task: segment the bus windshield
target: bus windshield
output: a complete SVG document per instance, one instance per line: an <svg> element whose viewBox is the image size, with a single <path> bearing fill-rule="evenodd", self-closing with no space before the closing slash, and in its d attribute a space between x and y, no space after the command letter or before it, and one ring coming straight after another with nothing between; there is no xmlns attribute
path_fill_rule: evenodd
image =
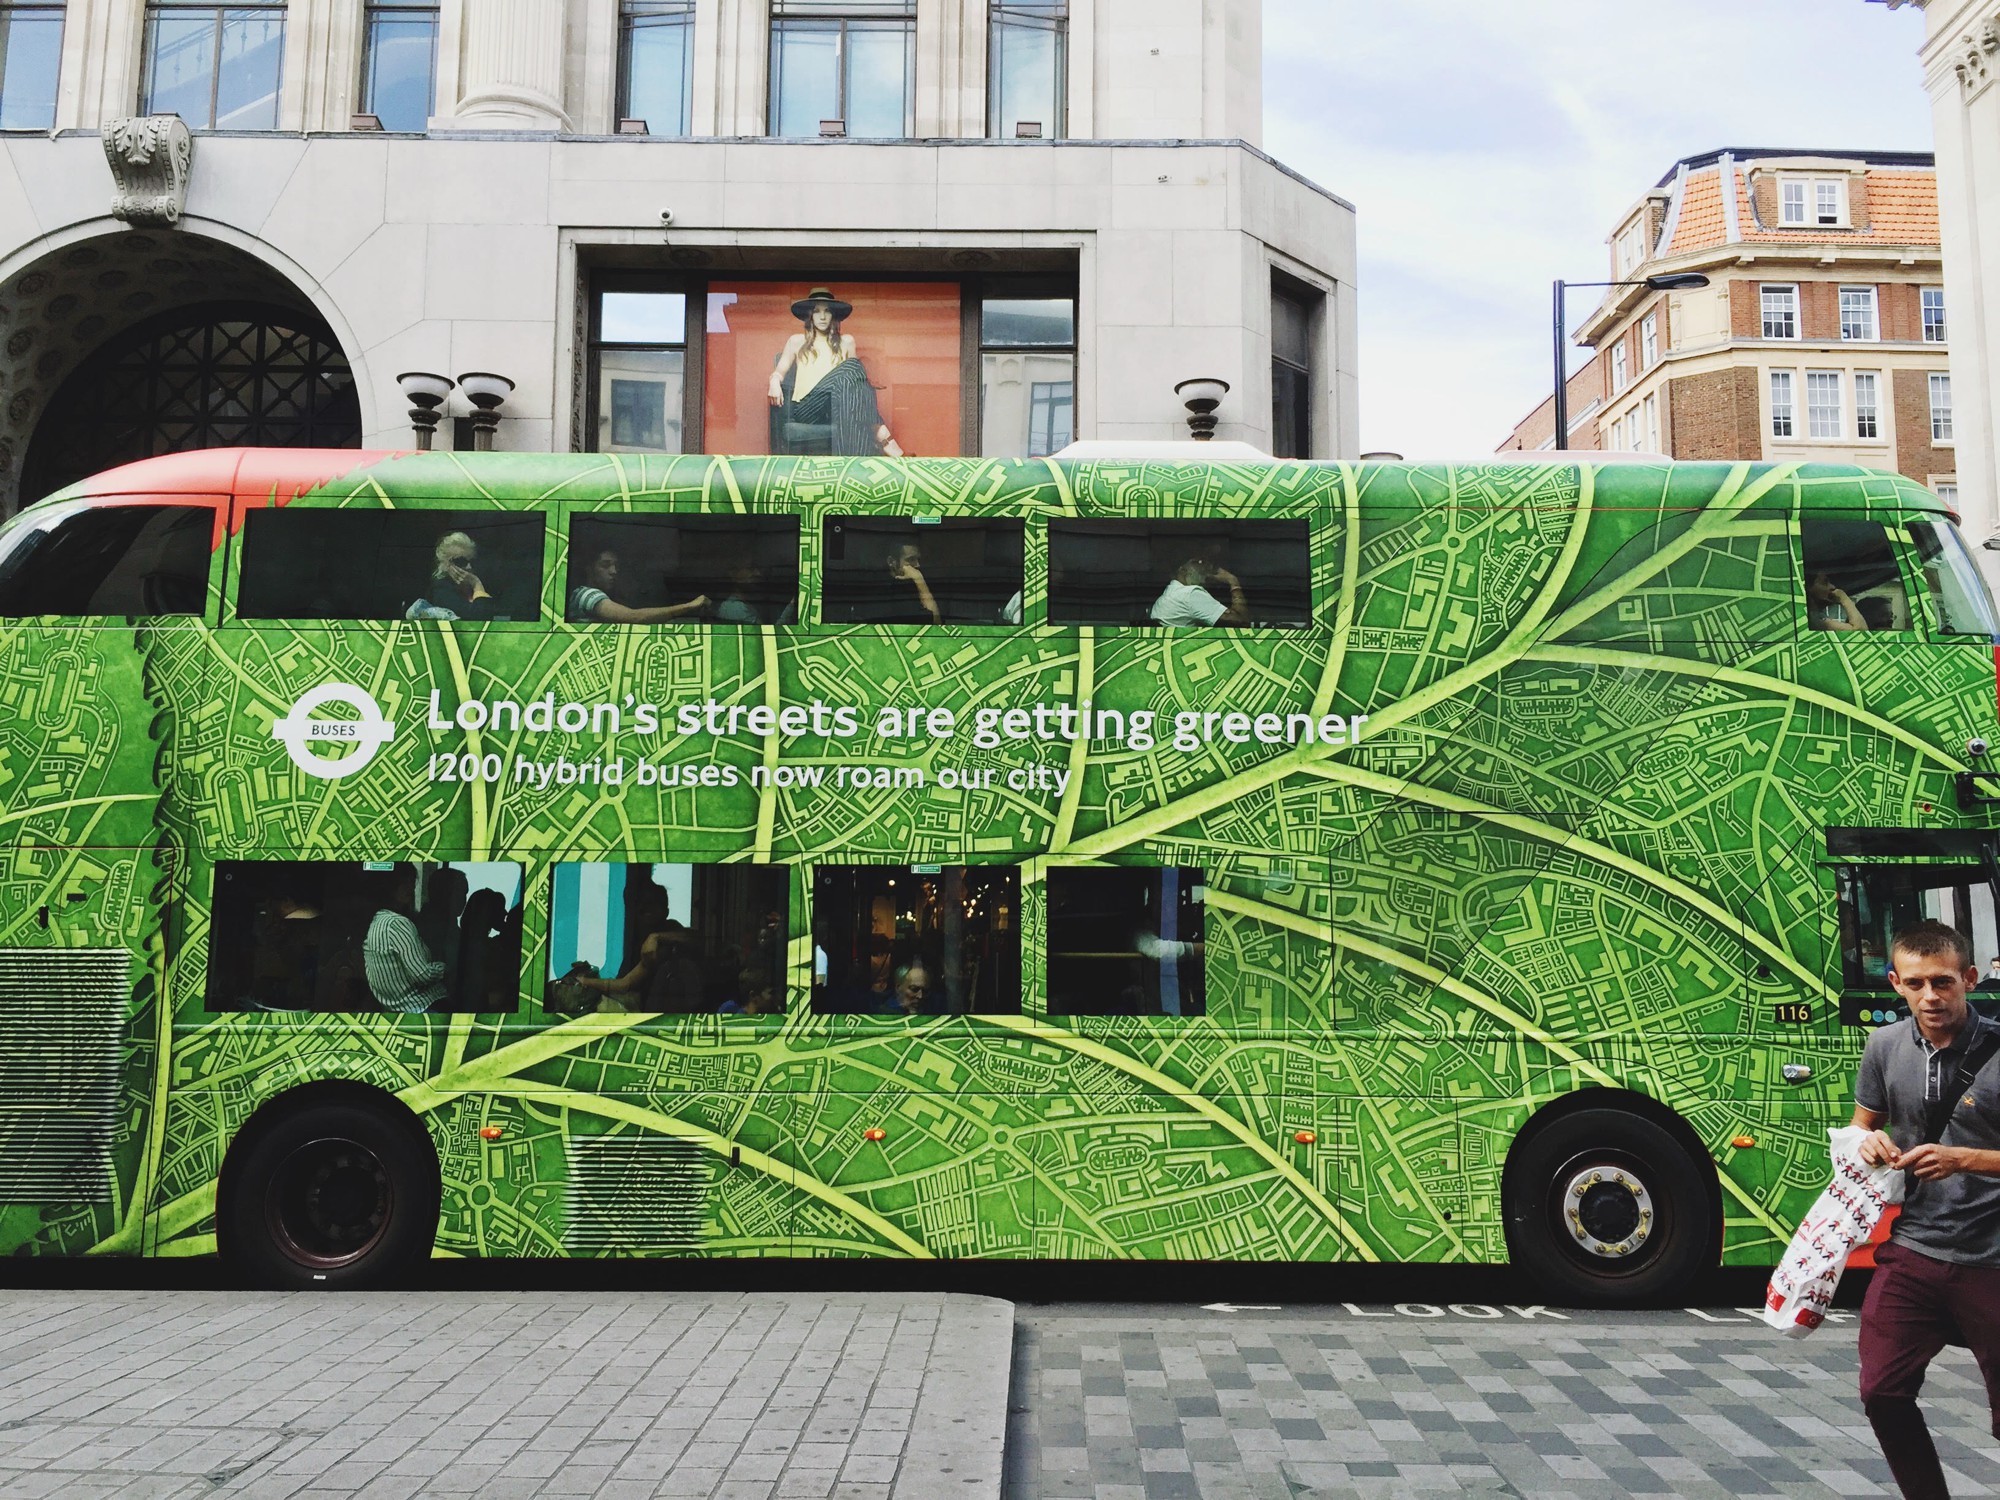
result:
<svg viewBox="0 0 2000 1500"><path fill-rule="evenodd" d="M1977 635L2000 640L2000 620L1987 585L1957 528L1941 520L1912 521L1907 527L1919 552L1933 610L1933 626L1939 633L1949 635Z"/></svg>

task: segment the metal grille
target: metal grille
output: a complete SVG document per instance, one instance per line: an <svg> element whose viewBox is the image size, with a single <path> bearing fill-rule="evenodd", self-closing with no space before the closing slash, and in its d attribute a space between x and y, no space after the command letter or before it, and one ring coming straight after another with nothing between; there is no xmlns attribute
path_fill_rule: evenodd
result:
<svg viewBox="0 0 2000 1500"><path fill-rule="evenodd" d="M140 324L94 355L63 383L36 435L24 482L27 493L41 495L103 468L159 454L220 446L346 447L359 445L361 424L354 378L336 341L314 318L273 307L211 304Z"/></svg>
<svg viewBox="0 0 2000 1500"><path fill-rule="evenodd" d="M695 1251L704 1239L705 1202L717 1167L714 1156L698 1143L678 1138L648 1135L573 1137L569 1144L569 1211L565 1246L576 1256L658 1256Z"/></svg>
<svg viewBox="0 0 2000 1500"><path fill-rule="evenodd" d="M117 1119L120 1043L131 985L129 955L123 950L0 949L0 1204L68 1205L109 1201L111 1187L110 1148Z"/></svg>

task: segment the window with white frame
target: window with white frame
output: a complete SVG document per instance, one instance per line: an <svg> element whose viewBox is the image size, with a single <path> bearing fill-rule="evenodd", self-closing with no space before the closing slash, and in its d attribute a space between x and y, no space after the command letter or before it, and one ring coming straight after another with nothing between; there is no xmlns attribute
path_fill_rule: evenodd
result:
<svg viewBox="0 0 2000 1500"><path fill-rule="evenodd" d="M1879 337L1879 324L1877 308L1877 289L1873 286L1842 286L1839 293L1840 327L1842 341L1875 342Z"/></svg>
<svg viewBox="0 0 2000 1500"><path fill-rule="evenodd" d="M1785 226L1804 226L1807 222L1807 206L1808 184L1798 180L1787 180L1780 183L1781 224Z"/></svg>
<svg viewBox="0 0 2000 1500"><path fill-rule="evenodd" d="M1617 240L1617 272L1621 277L1629 275L1644 259L1644 222L1631 225Z"/></svg>
<svg viewBox="0 0 2000 1500"><path fill-rule="evenodd" d="M1931 430L1933 443L1954 441L1954 429L1951 378L1949 374L1932 373L1928 378Z"/></svg>
<svg viewBox="0 0 2000 1500"><path fill-rule="evenodd" d="M1762 336L1767 339L1798 339L1800 330L1799 313L1799 288L1795 285L1762 285L1761 290Z"/></svg>
<svg viewBox="0 0 2000 1500"><path fill-rule="evenodd" d="M1795 414L1795 379L1793 371L1775 370L1770 373L1770 433L1775 438L1791 438L1796 435Z"/></svg>
<svg viewBox="0 0 2000 1500"><path fill-rule="evenodd" d="M1941 480L1934 483L1932 487L1938 498L1955 511L1958 503L1958 483L1954 480Z"/></svg>
<svg viewBox="0 0 2000 1500"><path fill-rule="evenodd" d="M1880 413L1880 373L1862 371L1853 375L1856 438L1873 440L1881 438Z"/></svg>
<svg viewBox="0 0 2000 1500"><path fill-rule="evenodd" d="M1646 315L1641 324L1641 369L1649 369L1658 362L1659 352L1658 327L1658 313L1654 312Z"/></svg>
<svg viewBox="0 0 2000 1500"><path fill-rule="evenodd" d="M1845 181L1839 178L1817 179L1782 179L1779 188L1781 226L1793 228L1814 227L1843 227L1847 221L1847 194Z"/></svg>
<svg viewBox="0 0 2000 1500"><path fill-rule="evenodd" d="M1613 393L1623 390L1629 382L1628 358L1625 344L1622 339L1612 350L1612 368L1611 373Z"/></svg>
<svg viewBox="0 0 2000 1500"><path fill-rule="evenodd" d="M1613 420L1610 426L1610 435L1607 444L1607 451L1622 451L1625 443L1624 424L1622 417Z"/></svg>
<svg viewBox="0 0 2000 1500"><path fill-rule="evenodd" d="M1940 343L1947 341L1947 328L1945 294L1943 287L1924 287L1920 291L1922 332L1923 342Z"/></svg>
<svg viewBox="0 0 2000 1500"><path fill-rule="evenodd" d="M1842 408L1842 378L1839 372L1809 371L1806 376L1807 412L1807 437L1815 439L1838 439L1845 436Z"/></svg>
<svg viewBox="0 0 2000 1500"><path fill-rule="evenodd" d="M1820 227L1835 227L1845 223L1845 184L1838 180L1821 180L1814 183L1815 204L1814 223Z"/></svg>
<svg viewBox="0 0 2000 1500"><path fill-rule="evenodd" d="M1658 395L1654 393L1647 396L1644 402L1646 445L1646 451L1657 453L1663 452L1659 416Z"/></svg>

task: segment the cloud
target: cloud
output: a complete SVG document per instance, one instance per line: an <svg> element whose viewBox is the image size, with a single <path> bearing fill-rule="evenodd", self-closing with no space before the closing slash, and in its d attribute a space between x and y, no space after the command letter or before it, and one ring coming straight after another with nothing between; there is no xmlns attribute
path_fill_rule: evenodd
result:
<svg viewBox="0 0 2000 1500"><path fill-rule="evenodd" d="M1920 12L1848 0L1414 0L1393 7L1356 0L1265 0L1265 146L1274 156L1358 205L1362 448L1458 457L1491 451L1550 390L1549 303L1551 281L1609 275L1606 239L1616 220L1682 157L1726 146L1929 150L1930 108L1915 55L1923 37Z"/></svg>

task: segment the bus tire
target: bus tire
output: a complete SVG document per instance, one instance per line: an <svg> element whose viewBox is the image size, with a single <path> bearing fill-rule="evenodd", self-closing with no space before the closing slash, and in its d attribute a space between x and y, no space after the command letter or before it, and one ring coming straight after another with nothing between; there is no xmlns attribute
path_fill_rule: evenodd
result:
<svg viewBox="0 0 2000 1500"><path fill-rule="evenodd" d="M1605 1306L1644 1304L1676 1296L1718 1261L1720 1231L1711 1191L1713 1166L1697 1159L1666 1125L1622 1108L1589 1108L1561 1116L1529 1135L1517 1148L1507 1170L1506 1230L1512 1264L1528 1271L1548 1295L1563 1302Z"/></svg>
<svg viewBox="0 0 2000 1500"><path fill-rule="evenodd" d="M407 1277L432 1251L438 1221L440 1190L435 1152L422 1126L399 1106L351 1097L310 1099L267 1120L253 1119L232 1150L217 1216L219 1246L226 1260L254 1285L282 1289L350 1289L382 1285Z"/></svg>

